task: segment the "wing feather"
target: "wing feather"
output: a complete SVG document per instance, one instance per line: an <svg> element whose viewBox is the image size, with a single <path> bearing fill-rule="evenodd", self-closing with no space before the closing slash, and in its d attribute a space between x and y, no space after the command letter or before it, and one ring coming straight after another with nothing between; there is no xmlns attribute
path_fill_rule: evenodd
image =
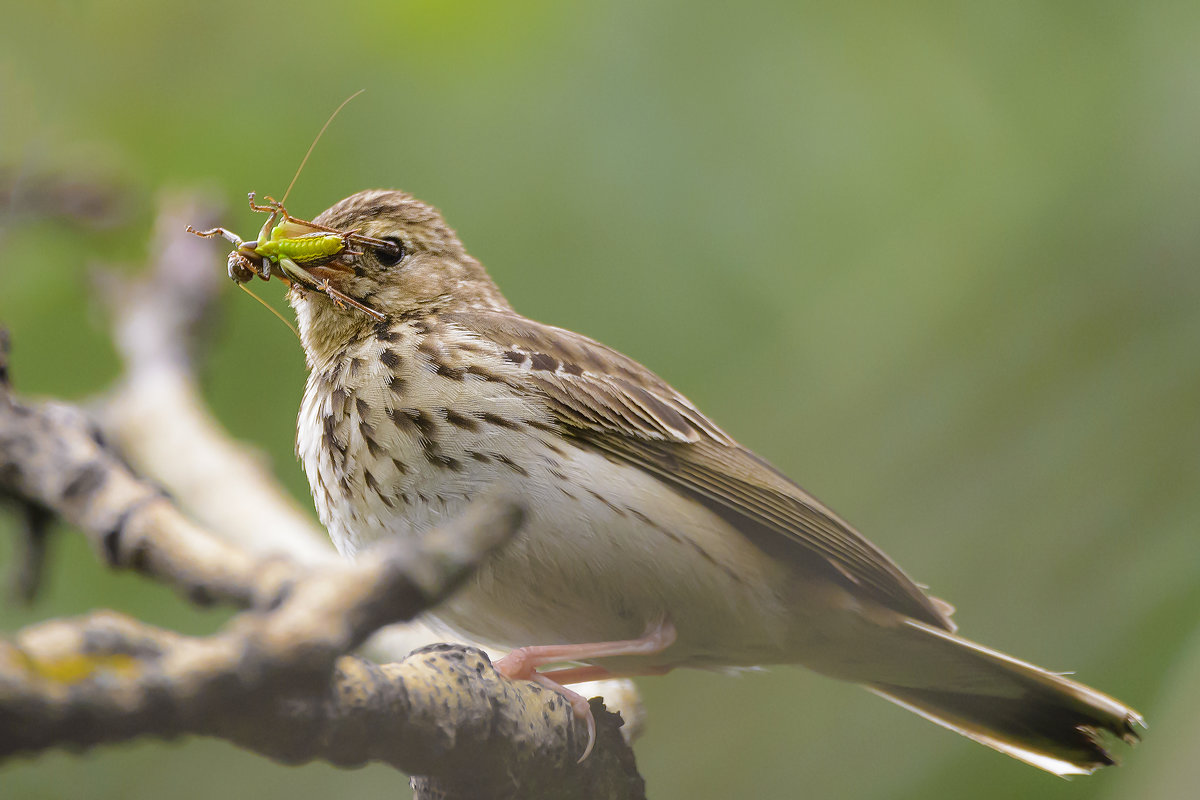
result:
<svg viewBox="0 0 1200 800"><path fill-rule="evenodd" d="M631 359L584 336L503 312L473 312L443 315L444 321L482 336L527 368L529 381L546 398L564 434L615 458L645 469L676 489L689 493L714 508L765 549L811 567L815 557L841 579L890 608L946 630L955 629L940 603L927 595L880 550L829 509L765 461L733 440L662 379Z"/></svg>

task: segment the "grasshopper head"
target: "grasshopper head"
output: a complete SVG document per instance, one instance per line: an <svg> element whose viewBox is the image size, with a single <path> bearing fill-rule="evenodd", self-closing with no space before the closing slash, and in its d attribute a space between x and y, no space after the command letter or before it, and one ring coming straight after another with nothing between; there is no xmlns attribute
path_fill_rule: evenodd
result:
<svg viewBox="0 0 1200 800"><path fill-rule="evenodd" d="M235 250L229 253L227 264L229 277L237 283L244 284L256 275L262 275L252 259L239 250Z"/></svg>

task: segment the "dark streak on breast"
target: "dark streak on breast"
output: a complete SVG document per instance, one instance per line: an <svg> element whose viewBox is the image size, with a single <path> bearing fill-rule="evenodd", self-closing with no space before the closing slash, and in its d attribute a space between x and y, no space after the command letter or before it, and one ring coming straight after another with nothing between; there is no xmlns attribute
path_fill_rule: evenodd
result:
<svg viewBox="0 0 1200 800"><path fill-rule="evenodd" d="M594 491L589 489L588 492L590 494L619 516L624 518L626 515L626 511L622 508L615 505L606 498Z"/></svg>
<svg viewBox="0 0 1200 800"><path fill-rule="evenodd" d="M504 455L499 453L491 453L492 457L496 460L520 475L527 477L529 473L526 469L516 463L511 459Z"/></svg>
<svg viewBox="0 0 1200 800"><path fill-rule="evenodd" d="M376 439L372 437L364 435L364 442L371 456L377 458L381 456L385 453L384 447L378 443Z"/></svg>
<svg viewBox="0 0 1200 800"><path fill-rule="evenodd" d="M386 319L377 323L374 330L375 335L378 340L385 343L391 343L401 340L401 335L390 328L390 324Z"/></svg>
<svg viewBox="0 0 1200 800"><path fill-rule="evenodd" d="M444 417L448 423L461 429L474 432L480 429L480 423L476 420L448 408L443 410Z"/></svg>
<svg viewBox="0 0 1200 800"><path fill-rule="evenodd" d="M486 381L503 383L507 382L505 379L482 367L475 365L467 365L462 368L464 374L481 378Z"/></svg>
<svg viewBox="0 0 1200 800"><path fill-rule="evenodd" d="M384 452L382 446L379 445L375 438L375 426L364 420L359 423L359 433L368 451L373 457L377 457Z"/></svg>
<svg viewBox="0 0 1200 800"><path fill-rule="evenodd" d="M323 443L327 449L337 451L345 455L345 446L337 442L335 434L336 428L336 421L333 415L326 415L322 421L322 429Z"/></svg>
<svg viewBox="0 0 1200 800"><path fill-rule="evenodd" d="M437 375L456 381L463 381L465 374L465 369L460 367L453 367L442 362L431 362L434 366Z"/></svg>
<svg viewBox="0 0 1200 800"><path fill-rule="evenodd" d="M409 419L424 438L431 438L436 429L436 424L431 417L421 410L417 409L401 409L399 412Z"/></svg>
<svg viewBox="0 0 1200 800"><path fill-rule="evenodd" d="M492 412L477 412L479 419L486 423L510 430L516 430L520 428L520 423L509 419Z"/></svg>
<svg viewBox="0 0 1200 800"><path fill-rule="evenodd" d="M430 457L431 462L439 466L454 472L461 472L464 468L462 462L455 458L438 453ZM427 452L427 457L430 455Z"/></svg>

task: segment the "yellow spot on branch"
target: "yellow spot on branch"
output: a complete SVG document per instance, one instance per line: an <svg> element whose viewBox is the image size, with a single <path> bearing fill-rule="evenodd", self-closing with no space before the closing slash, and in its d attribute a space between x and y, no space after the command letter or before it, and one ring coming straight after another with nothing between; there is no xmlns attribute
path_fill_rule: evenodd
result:
<svg viewBox="0 0 1200 800"><path fill-rule="evenodd" d="M28 669L41 678L64 684L74 684L96 676L101 673L113 673L124 678L134 677L139 671L138 659L126 654L72 654L58 658L47 660L29 660Z"/></svg>

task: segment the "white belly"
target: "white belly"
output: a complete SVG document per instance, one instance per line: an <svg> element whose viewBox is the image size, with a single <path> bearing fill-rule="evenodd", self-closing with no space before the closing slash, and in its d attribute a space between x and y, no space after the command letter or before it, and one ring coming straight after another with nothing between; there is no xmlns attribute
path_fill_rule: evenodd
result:
<svg viewBox="0 0 1200 800"><path fill-rule="evenodd" d="M460 514L471 499L497 487L523 499L528 519L514 541L486 562L460 590L433 613L438 619L478 641L504 647L633 639L666 616L680 633L675 645L648 663L732 666L793 661L808 645L810 627L796 612L812 604L798 601L803 588L789 569L772 560L703 505L666 487L648 473L563 441L541 427L550 423L543 408L501 384L440 380L419 360L404 374L404 392L393 391L386 382L391 372L369 348L360 355L354 394L345 389L344 372L313 370L301 412L297 448L309 477L318 511L339 551L351 557L384 536L415 536Z"/></svg>
<svg viewBox="0 0 1200 800"><path fill-rule="evenodd" d="M436 612L440 618L478 639L506 646L636 639L647 627L667 617L678 629L677 644L659 659L661 664L751 665L779 660L795 634L792 587L785 571L703 506L666 489L643 471L608 461L602 454L573 449L563 465L569 469L548 468L543 476L532 470L529 480L514 487L523 490L531 512L526 524L510 546L477 571L465 588ZM566 485L547 470L554 469L579 478Z"/></svg>

